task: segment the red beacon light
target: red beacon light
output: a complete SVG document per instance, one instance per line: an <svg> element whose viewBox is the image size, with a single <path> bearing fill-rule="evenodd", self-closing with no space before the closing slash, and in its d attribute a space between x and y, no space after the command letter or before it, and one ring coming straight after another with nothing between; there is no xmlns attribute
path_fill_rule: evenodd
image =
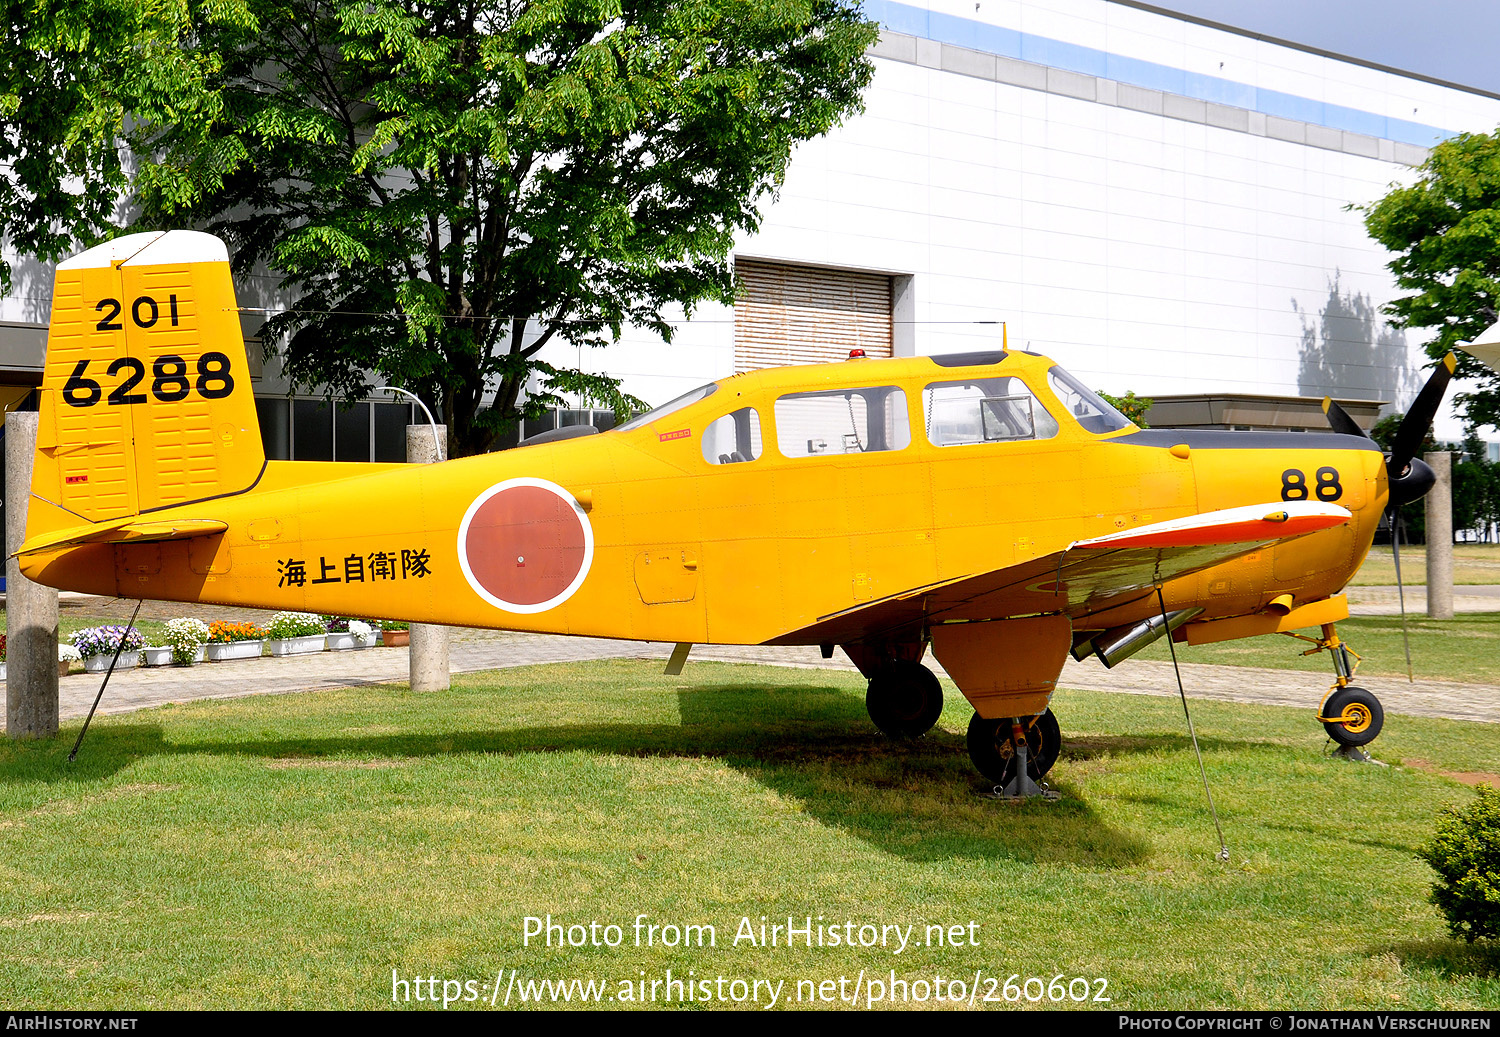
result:
<svg viewBox="0 0 1500 1037"><path fill-rule="evenodd" d="M866 359L866 352L862 349L857 348L850 350L848 357L849 360L862 359Z"/></svg>

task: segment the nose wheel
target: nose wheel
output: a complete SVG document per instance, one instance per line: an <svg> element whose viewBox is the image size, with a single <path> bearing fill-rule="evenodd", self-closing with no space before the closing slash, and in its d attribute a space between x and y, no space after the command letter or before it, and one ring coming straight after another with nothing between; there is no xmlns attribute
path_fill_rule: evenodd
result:
<svg viewBox="0 0 1500 1037"><path fill-rule="evenodd" d="M939 679L925 666L916 662L896 661L880 669L869 681L866 703L869 715L879 729L892 738L913 739L924 735L935 725L943 709L943 696Z"/></svg>
<svg viewBox="0 0 1500 1037"><path fill-rule="evenodd" d="M1361 658L1338 637L1334 624L1324 624L1318 638L1295 633L1289 635L1311 643L1315 646L1301 654L1310 655L1327 650L1334 662L1335 683L1318 711L1317 719L1323 724L1330 738L1340 746L1340 754L1354 760L1370 761L1362 749L1381 733L1384 719L1383 708L1377 697L1366 689L1351 684Z"/></svg>
<svg viewBox="0 0 1500 1037"><path fill-rule="evenodd" d="M1338 688L1329 695L1320 710L1319 718L1331 739L1344 747L1361 747L1376 739L1383 726L1383 708L1377 697L1364 688L1350 685Z"/></svg>

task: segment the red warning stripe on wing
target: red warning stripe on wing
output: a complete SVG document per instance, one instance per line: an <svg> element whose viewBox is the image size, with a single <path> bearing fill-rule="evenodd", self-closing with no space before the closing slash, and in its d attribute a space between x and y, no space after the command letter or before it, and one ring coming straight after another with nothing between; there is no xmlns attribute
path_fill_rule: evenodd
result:
<svg viewBox="0 0 1500 1037"><path fill-rule="evenodd" d="M1246 543L1287 539L1344 524L1352 517L1348 510L1335 504L1312 501L1285 501L1279 503L1247 506L1194 515L1074 543L1070 548L1154 548Z"/></svg>

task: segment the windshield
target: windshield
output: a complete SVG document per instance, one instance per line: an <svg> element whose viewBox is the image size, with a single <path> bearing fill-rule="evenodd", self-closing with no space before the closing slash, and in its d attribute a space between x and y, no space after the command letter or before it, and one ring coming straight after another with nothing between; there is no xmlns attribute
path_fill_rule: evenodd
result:
<svg viewBox="0 0 1500 1037"><path fill-rule="evenodd" d="M1087 432L1103 434L1134 427L1132 422L1098 395L1060 367L1055 366L1048 370L1048 385L1067 410Z"/></svg>
<svg viewBox="0 0 1500 1037"><path fill-rule="evenodd" d="M680 396L663 405L634 418L616 428L615 431L628 431L648 424L710 396L718 389L717 383L709 383Z"/></svg>

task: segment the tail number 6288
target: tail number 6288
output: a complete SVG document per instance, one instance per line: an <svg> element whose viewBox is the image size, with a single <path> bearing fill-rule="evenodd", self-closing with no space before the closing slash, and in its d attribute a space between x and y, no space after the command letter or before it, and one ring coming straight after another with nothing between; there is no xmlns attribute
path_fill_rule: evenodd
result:
<svg viewBox="0 0 1500 1037"><path fill-rule="evenodd" d="M166 354L154 359L150 373L149 393L134 391L146 381L148 372L142 359L129 356L116 357L106 368L106 376L117 377L125 373L125 377L106 397L99 382L86 376L90 361L86 359L78 362L62 389L63 400L72 407L94 407L104 398L110 406L146 403L152 397L163 403L182 401L195 391L203 399L214 400L229 397L235 386L229 357L220 351L204 352L196 361L196 379L190 379L188 362L181 356Z"/></svg>

